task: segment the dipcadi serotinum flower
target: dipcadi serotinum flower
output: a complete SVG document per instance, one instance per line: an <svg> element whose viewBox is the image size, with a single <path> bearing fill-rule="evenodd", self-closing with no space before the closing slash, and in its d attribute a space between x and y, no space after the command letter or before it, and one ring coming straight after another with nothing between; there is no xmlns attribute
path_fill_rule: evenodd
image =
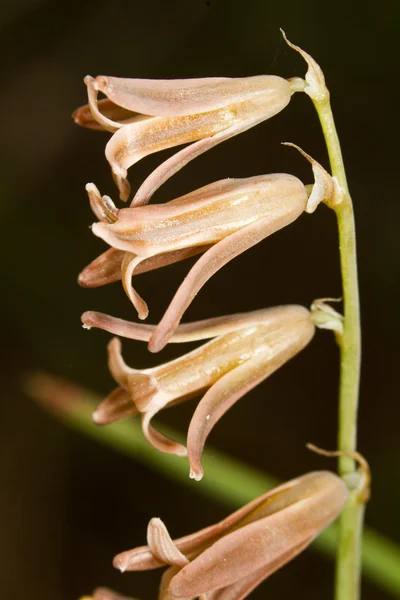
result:
<svg viewBox="0 0 400 600"><path fill-rule="evenodd" d="M93 415L96 424L105 424L132 415L141 414L144 435L153 446L162 451L188 457L190 465L190 477L200 481L203 475L201 457L206 438L220 417L238 400L305 347L313 336L315 330L309 310L299 305L286 305L180 325L170 341L178 343L213 338L207 343L177 359L153 368L138 370L127 367L121 355L121 345L118 338L113 338L109 345L109 370L119 385L99 406ZM190 423L187 438L187 448L156 431L151 424L152 417L163 408L183 401L198 394L207 389L196 409ZM102 328L112 333L133 339L148 340L154 331L155 326L128 322L95 312L87 312L81 317L85 326Z"/></svg>
<svg viewBox="0 0 400 600"><path fill-rule="evenodd" d="M107 145L105 152L122 200L126 201L131 193L126 170L145 156L164 149L191 143L160 165L144 182L138 190L132 202L135 206L147 203L155 191L170 177L194 158L223 141L256 125L280 112L288 104L296 86L280 77L268 75L241 78L214 78L171 80L130 79L106 76L86 77L89 104L78 108L73 115L78 124L95 129L104 129L114 133ZM98 92L105 94L107 99L97 101Z"/></svg>
<svg viewBox="0 0 400 600"><path fill-rule="evenodd" d="M342 479L328 471L314 471L283 484L259 497L218 523L179 539L172 540L163 522L158 517L151 520L148 527L147 538L148 545L121 553L114 558L114 566L122 571L139 571L157 568L166 565L170 566L162 577L159 594L159 600L178 598L192 599L200 596L209 600L242 600L260 583L306 548L340 513L348 498L348 490Z"/></svg>
<svg viewBox="0 0 400 600"><path fill-rule="evenodd" d="M92 226L93 232L107 242L112 248L92 262L79 276L80 285L92 287L114 281L121 277L125 291L137 310L140 320L148 316L148 306L132 286L132 275L164 266L200 252L204 253L192 268L177 291L149 344L149 349L155 353L165 346L192 300L210 277L232 259L275 232L294 221L304 210L313 211L329 192L327 182L332 182L329 176L316 162L313 166L316 182L310 195L301 181L292 175L279 173L240 179L229 179L218 181L164 204L135 207L118 210L107 196L101 197L96 187L90 183L87 187L92 208L100 221Z"/></svg>

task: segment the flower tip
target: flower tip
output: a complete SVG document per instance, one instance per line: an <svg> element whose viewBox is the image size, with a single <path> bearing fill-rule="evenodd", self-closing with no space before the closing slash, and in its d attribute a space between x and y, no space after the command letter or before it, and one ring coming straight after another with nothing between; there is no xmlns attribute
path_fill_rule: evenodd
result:
<svg viewBox="0 0 400 600"><path fill-rule="evenodd" d="M75 124L82 126L82 127L86 125L87 120L85 119L83 114L82 107L80 107L73 111L73 112L71 116Z"/></svg>
<svg viewBox="0 0 400 600"><path fill-rule="evenodd" d="M126 559L125 561L122 555L118 555L114 557L113 562L113 567L117 569L123 574L126 570L128 565Z"/></svg>
<svg viewBox="0 0 400 600"><path fill-rule="evenodd" d="M157 353L161 351L165 346L166 344L162 339L160 340L154 335L152 335L149 341L148 346L148 350L152 353Z"/></svg>
<svg viewBox="0 0 400 600"><path fill-rule="evenodd" d="M102 412L98 410L95 410L92 414L92 420L94 424L99 425L104 425L108 423L103 417L102 419Z"/></svg>
<svg viewBox="0 0 400 600"><path fill-rule="evenodd" d="M90 182L85 185L85 190L88 192L86 193L95 192L93 193L98 192L98 189L94 183Z"/></svg>
<svg viewBox="0 0 400 600"><path fill-rule="evenodd" d="M189 478L196 480L194 481L200 481L203 477L204 472L202 468L201 467L197 469L190 468Z"/></svg>
<svg viewBox="0 0 400 600"><path fill-rule="evenodd" d="M78 285L85 288L86 287L90 287L90 284L87 276L86 269L80 273L77 279Z"/></svg>
<svg viewBox="0 0 400 600"><path fill-rule="evenodd" d="M93 311L85 311L81 316L81 321L85 329L91 329L92 325L92 319Z"/></svg>
<svg viewBox="0 0 400 600"><path fill-rule="evenodd" d="M138 311L138 317L140 320L144 320L148 318L149 312L147 305L144 302L144 306Z"/></svg>

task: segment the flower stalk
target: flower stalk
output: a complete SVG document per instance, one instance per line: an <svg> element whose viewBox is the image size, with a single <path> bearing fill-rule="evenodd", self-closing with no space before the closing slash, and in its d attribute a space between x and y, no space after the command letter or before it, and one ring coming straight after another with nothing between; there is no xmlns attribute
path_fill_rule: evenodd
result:
<svg viewBox="0 0 400 600"><path fill-rule="evenodd" d="M311 97L320 121L328 152L332 175L335 182L335 201L331 207L336 213L338 227L344 310L343 331L339 344L341 353L339 399L338 432L338 450L347 454L356 451L357 441L357 421L361 356L361 343L360 312L357 267L355 226L352 202L348 186L340 144L330 103L330 97L321 69L309 55L289 42L283 34L287 42L294 50L298 51L308 64L308 70L304 83L304 91ZM340 517L337 553L335 595L336 600L357 600L360 596L360 571L365 500L355 489L351 494L348 502ZM339 460L339 472L341 476L347 476L356 472L355 461L348 455L340 455Z"/></svg>

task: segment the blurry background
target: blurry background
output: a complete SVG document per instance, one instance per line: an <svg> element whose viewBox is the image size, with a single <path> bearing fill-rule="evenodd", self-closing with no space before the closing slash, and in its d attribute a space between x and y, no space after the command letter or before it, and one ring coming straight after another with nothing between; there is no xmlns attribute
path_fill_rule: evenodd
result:
<svg viewBox="0 0 400 600"><path fill-rule="evenodd" d="M3 158L1 165L2 276L1 311L2 381L0 470L1 474L0 597L10 599L71 600L101 584L147 600L155 597L160 573L121 575L110 567L113 554L144 542L147 522L153 516L161 516L175 538L226 516L227 509L193 492L173 483L65 428L21 393L22 372L39 368L75 381L105 395L114 385L105 365L108 333L82 330L79 318L84 309L96 309L126 318L135 316L119 284L95 290L81 290L75 282L79 271L106 247L88 229L93 220L83 185L93 180L102 192L118 199L103 152L109 134L79 129L69 117L74 108L87 100L83 78L87 73L152 78L253 75L270 73L289 77L306 73L303 61L281 41L280 26L325 69L355 205L363 321L363 359L359 448L370 461L375 479L366 522L392 538L400 540L399 429L400 409L394 369L399 365L399 242L400 203L398 197L399 158L397 150L399 9L395 2L336 3L247 0L149 0L145 2L9 0L2 2L0 43L3 67L1 103ZM289 478L311 469L335 467L304 449L307 440L329 448L335 448L338 354L330 332L319 332L304 352L239 402L216 426L209 443L281 478ZM283 303L309 304L316 297L341 295L335 216L323 206L233 261L208 282L186 314L186 321ZM162 202L218 179L282 171L290 172L311 183L311 168L295 150L280 146L281 141L294 141L327 167L327 154L314 110L306 95L296 94L287 109L272 119L198 158L161 188L153 201ZM331 598L333 563L309 551L254 592L253 598ZM137 278L137 288L150 305L150 322L157 322L190 264L191 260ZM142 343L124 341L126 361L139 369L179 355L183 347L167 347L159 357L147 353ZM163 420L185 431L195 403L187 403L162 415ZM146 158L129 171L133 190L167 153ZM364 583L364 600L390 598L371 584Z"/></svg>

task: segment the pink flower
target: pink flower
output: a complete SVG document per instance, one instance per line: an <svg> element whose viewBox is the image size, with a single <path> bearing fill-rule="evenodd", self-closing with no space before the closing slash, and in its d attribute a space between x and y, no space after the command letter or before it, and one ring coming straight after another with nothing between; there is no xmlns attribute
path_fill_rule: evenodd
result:
<svg viewBox="0 0 400 600"><path fill-rule="evenodd" d="M287 174L271 174L239 180L229 179L218 181L165 204L144 206L117 210L108 197L102 198L93 184L87 185L92 207L100 221L92 226L93 232L113 247L85 268L78 279L83 286L94 286L117 280L121 276L125 291L137 310L140 320L148 316L148 306L132 286L132 275L161 267L201 252L203 256L196 262L179 288L159 325L150 340L149 349L154 352L161 350L167 343L180 321L183 314L201 288L210 277L232 259L275 232L292 222L305 211L310 200L305 187L299 179Z"/></svg>
<svg viewBox="0 0 400 600"><path fill-rule="evenodd" d="M246 505L219 523L179 539L172 540L163 522L157 518L151 520L148 527L147 539L148 545L121 553L114 558L114 566L122 571L136 571L152 569L169 565L161 580L159 599L206 597L210 600L240 600L248 595L257 585L300 553L339 515L348 498L348 491L344 482L335 474L325 471L317 471L304 475L279 486Z"/></svg>
<svg viewBox="0 0 400 600"><path fill-rule="evenodd" d="M105 76L92 77L88 75L84 80L88 88L89 104L78 108L73 115L78 124L95 129L105 129L114 133L106 147L106 157L110 164L122 200L127 200L131 189L127 180L127 169L144 157L160 150L191 143L163 163L146 179L137 192L132 202L135 206L147 203L155 191L170 177L194 158L221 142L254 126L278 113L288 104L296 86L292 87L290 82L277 76L266 75L244 78L214 78L175 80L159 80L129 79ZM97 102L98 91L104 93L108 98Z"/></svg>
<svg viewBox="0 0 400 600"><path fill-rule="evenodd" d="M313 336L314 328L309 311L303 307L295 305L287 305L180 325L171 340L176 343L213 338L212 340L180 358L153 368L138 370L128 367L122 359L120 339L114 337L109 345L109 370L120 386L101 403L93 415L94 422L104 424L132 415L141 414L144 435L153 446L161 451L188 457L190 465L190 476L199 481L202 477L201 455L208 434L219 419L236 401L261 382L306 346ZM208 389L197 406L188 429L187 448L163 435L152 427L150 419L161 410L199 394L203 389ZM98 327L125 337L147 341L155 330L154 326L132 323L94 312L86 312L81 318L86 327Z"/></svg>

